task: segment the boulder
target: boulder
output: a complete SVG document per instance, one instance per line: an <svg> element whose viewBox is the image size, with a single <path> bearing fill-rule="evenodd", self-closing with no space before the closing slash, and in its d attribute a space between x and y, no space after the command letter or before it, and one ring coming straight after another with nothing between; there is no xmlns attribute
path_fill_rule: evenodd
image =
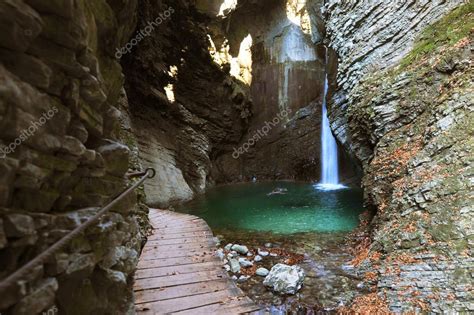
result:
<svg viewBox="0 0 474 315"><path fill-rule="evenodd" d="M33 218L27 215L14 213L6 216L5 217L4 227L6 236L9 237L21 237L34 234L36 233L35 228L34 222Z"/></svg>
<svg viewBox="0 0 474 315"><path fill-rule="evenodd" d="M276 292L282 294L295 294L302 286L304 279L305 275L303 269L298 266L291 266L283 264L278 264L273 266L269 273L266 277L263 282L264 285L272 288Z"/></svg>
<svg viewBox="0 0 474 315"><path fill-rule="evenodd" d="M11 312L11 314L37 314L49 307L53 305L56 291L58 290L58 281L54 278L48 278L41 281L37 288L29 295L25 297L17 303Z"/></svg>
<svg viewBox="0 0 474 315"><path fill-rule="evenodd" d="M105 144L96 149L101 154L104 159L106 163L107 173L117 176L123 176L128 168L129 158L129 154L130 150L124 145L108 140L107 140Z"/></svg>

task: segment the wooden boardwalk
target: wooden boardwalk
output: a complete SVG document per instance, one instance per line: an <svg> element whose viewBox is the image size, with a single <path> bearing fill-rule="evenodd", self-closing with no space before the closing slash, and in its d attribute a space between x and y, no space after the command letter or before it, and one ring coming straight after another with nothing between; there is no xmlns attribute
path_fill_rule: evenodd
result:
<svg viewBox="0 0 474 315"><path fill-rule="evenodd" d="M258 311L259 307L242 292L232 281L222 267L222 263L215 253L216 247L212 232L206 222L198 217L169 211L154 209L150 211L149 218L154 229L143 250L137 268L134 285L135 305L137 314L233 314L250 313Z"/></svg>

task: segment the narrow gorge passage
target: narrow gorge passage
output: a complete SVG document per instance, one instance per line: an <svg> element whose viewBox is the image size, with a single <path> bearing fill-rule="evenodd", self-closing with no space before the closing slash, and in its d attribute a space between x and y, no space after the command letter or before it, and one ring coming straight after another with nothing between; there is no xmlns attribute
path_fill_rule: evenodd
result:
<svg viewBox="0 0 474 315"><path fill-rule="evenodd" d="M474 0L399 0L0 0L0 315L61 314L342 314L470 314L474 312L474 153L474 107L473 72Z"/></svg>

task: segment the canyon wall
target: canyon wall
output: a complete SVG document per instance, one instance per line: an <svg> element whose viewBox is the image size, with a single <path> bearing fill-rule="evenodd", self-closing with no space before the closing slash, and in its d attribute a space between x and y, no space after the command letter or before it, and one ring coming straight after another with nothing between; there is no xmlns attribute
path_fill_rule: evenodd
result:
<svg viewBox="0 0 474 315"><path fill-rule="evenodd" d="M122 69L115 56L115 49L125 44L135 27L137 1L74 0L56 1L30 0L5 0L0 2L0 145L0 279L12 273L97 212L98 208L124 189L131 183L123 176L129 168L139 168L135 145L127 146L122 142L134 143L134 135L122 124L128 119L121 115L122 108L127 106L127 99L123 89ZM140 250L143 233L138 223L145 214L137 204L137 195L133 194L101 219L100 223L92 227L56 254L44 265L37 266L24 280L1 293L0 310L1 314L35 314L43 312L69 314L123 314L132 310L131 281Z"/></svg>
<svg viewBox="0 0 474 315"><path fill-rule="evenodd" d="M173 203L191 199L197 193L203 193L209 184L213 183L211 168L213 158L222 152L231 151L232 146L237 144L247 127L250 114L250 103L248 88L231 76L213 61L209 52L208 26L213 21L210 17L197 11L194 5L186 1L142 1L138 13L139 19L138 30L145 30L150 23L163 16L159 23L148 36L135 47L133 53L121 57L126 76L126 87L130 102L131 125L137 135L140 151L140 161L147 167L154 167L157 171L157 177L144 185L148 204L161 207L166 207Z"/></svg>
<svg viewBox="0 0 474 315"><path fill-rule="evenodd" d="M320 178L320 138L322 107L326 71L331 82L336 78L336 57L331 51L327 51L322 41L325 31L320 9L323 1L317 1L307 8L298 1L275 1L247 2L243 1L236 9L225 16L219 29L212 35L217 45L222 44L217 40L224 38L228 41L231 54L240 56L239 51L247 38L252 39L251 56L250 95L252 99L252 115L249 128L238 145L233 148L232 152L219 156L215 162L216 176L219 182L249 181L253 178L261 180L289 179L315 181ZM341 150L340 158L341 174L345 180L356 177L354 165Z"/></svg>
<svg viewBox="0 0 474 315"><path fill-rule="evenodd" d="M439 313L456 311L468 313L474 311L473 281L474 261L472 257L474 248L473 165L473 66L472 62L474 1L351 1L329 0L325 7L328 38L331 46L339 55L338 87L330 107L332 126L338 139L361 164L364 170L363 184L367 204L377 211L370 225L371 241L361 248L359 271L369 285L376 285L379 296L386 300L391 310L398 313L416 310Z"/></svg>

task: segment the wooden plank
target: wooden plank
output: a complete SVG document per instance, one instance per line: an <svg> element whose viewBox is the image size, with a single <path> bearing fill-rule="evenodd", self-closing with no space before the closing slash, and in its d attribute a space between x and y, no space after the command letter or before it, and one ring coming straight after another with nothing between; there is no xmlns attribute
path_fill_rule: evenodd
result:
<svg viewBox="0 0 474 315"><path fill-rule="evenodd" d="M213 261L220 261L217 257L213 255L207 255L203 257L198 256L194 257L188 257L170 258L166 259L144 260L140 259L140 260L137 266L138 269L156 268L163 267L179 265L185 265Z"/></svg>
<svg viewBox="0 0 474 315"><path fill-rule="evenodd" d="M160 210L154 210L149 213L150 222L154 228L141 254L135 275L135 281L134 285L136 312L141 315L146 314L154 315L159 314L181 312L188 314L235 314L260 310L228 277L227 273L223 269L222 262L214 254L216 249L215 242L212 232L204 220L193 216Z"/></svg>
<svg viewBox="0 0 474 315"><path fill-rule="evenodd" d="M149 309L162 314L165 313L172 313L184 310L186 310L198 307L212 304L219 303L225 300L229 297L229 291L225 290L201 294L178 298L167 300L139 304L136 309L138 313L142 309Z"/></svg>
<svg viewBox="0 0 474 315"><path fill-rule="evenodd" d="M205 293L217 291L226 289L228 286L228 279L220 279L222 280L217 280L170 287L163 288L159 289L153 289L135 292L135 303L140 304L148 302L171 299Z"/></svg>
<svg viewBox="0 0 474 315"><path fill-rule="evenodd" d="M173 229L190 228L194 228L199 227L209 229L208 225L204 222L198 221L192 221L188 222L177 222L170 224L162 224L158 225L157 229Z"/></svg>
<svg viewBox="0 0 474 315"><path fill-rule="evenodd" d="M212 233L210 229L208 227L202 226L196 226L198 227L192 226L182 226L184 227L176 228L158 228L156 232L162 235L171 235L184 233L197 232L207 232Z"/></svg>
<svg viewBox="0 0 474 315"><path fill-rule="evenodd" d="M146 244L143 249L142 254L148 252L160 252L181 251L194 251L198 250L205 251L215 251L210 242L196 242L194 243L172 244L173 245L150 244Z"/></svg>
<svg viewBox="0 0 474 315"><path fill-rule="evenodd" d="M159 234L155 234L148 237L149 240L170 239L183 238L190 238L203 237L212 236L214 235L210 232L187 232L183 233L178 233L166 235Z"/></svg>
<svg viewBox="0 0 474 315"><path fill-rule="evenodd" d="M140 269L135 272L135 279L139 279L156 277L165 276L170 276L176 274L180 274L193 273L201 271L205 271L218 270L223 268L222 263L217 261L210 261L206 262L186 265L171 266L156 268Z"/></svg>
<svg viewBox="0 0 474 315"><path fill-rule="evenodd" d="M188 315L205 314L207 315L214 314L218 315L223 314L240 314L252 312L257 311L260 309L254 302L247 298L240 300L228 301L224 303L216 303L208 305L181 311L175 312L173 314Z"/></svg>
<svg viewBox="0 0 474 315"><path fill-rule="evenodd" d="M137 279L135 282L135 287L137 290L154 289L172 286L202 282L222 279L226 279L223 271L214 271L205 271L185 274L181 274L164 277L149 278L143 279Z"/></svg>
<svg viewBox="0 0 474 315"><path fill-rule="evenodd" d="M149 244L150 246L157 245L172 245L189 244L196 243L201 244L207 243L212 245L210 246L215 246L215 242L213 237L212 236L208 236L205 238L188 238L168 239L148 240L146 244Z"/></svg>
<svg viewBox="0 0 474 315"><path fill-rule="evenodd" d="M147 260L154 260L174 258L195 257L198 259L210 255L212 256L216 254L213 249L197 249L193 250L186 250L164 251L146 251L142 252L141 258L146 261Z"/></svg>

